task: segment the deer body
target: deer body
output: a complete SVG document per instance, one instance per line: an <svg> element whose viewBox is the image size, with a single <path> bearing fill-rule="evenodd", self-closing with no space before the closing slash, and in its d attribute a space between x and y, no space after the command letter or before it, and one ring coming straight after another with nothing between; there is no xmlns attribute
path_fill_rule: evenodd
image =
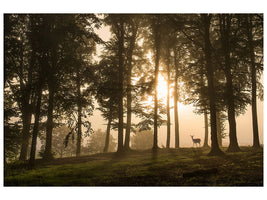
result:
<svg viewBox="0 0 267 200"><path fill-rule="evenodd" d="M197 145L198 143L200 147L200 145L201 139L199 138L194 138L196 139L192 138L195 137L191 135L191 136L193 143L193 147L195 143Z"/></svg>

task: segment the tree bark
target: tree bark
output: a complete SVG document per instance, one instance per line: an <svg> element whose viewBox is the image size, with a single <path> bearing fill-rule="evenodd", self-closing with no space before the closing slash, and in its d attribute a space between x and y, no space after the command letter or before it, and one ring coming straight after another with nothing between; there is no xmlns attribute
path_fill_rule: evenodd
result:
<svg viewBox="0 0 267 200"><path fill-rule="evenodd" d="M168 53L167 57L168 55L167 62L167 135L166 148L170 148L170 133L171 135L170 126L170 101L169 103L170 99L169 89L170 81L170 51L168 47L168 51L167 55Z"/></svg>
<svg viewBox="0 0 267 200"><path fill-rule="evenodd" d="M253 131L253 148L260 148L259 137L258 128L257 109L257 94L256 75L255 56L254 50L254 46L253 41L251 16L250 16L248 17L247 18L247 30L248 42L249 52L251 64L251 74L252 92L252 97L251 101L252 105L252 113Z"/></svg>
<svg viewBox="0 0 267 200"><path fill-rule="evenodd" d="M175 128L175 148L179 148L180 147L179 142L179 126L178 109L178 91L177 93L178 87L178 71L177 56L177 52L175 49L174 52L175 56L174 54L175 74L175 78L174 95L174 112Z"/></svg>
<svg viewBox="0 0 267 200"><path fill-rule="evenodd" d="M226 78L227 108L228 115L229 129L229 146L227 150L229 152L236 152L240 151L237 140L236 131L235 109L234 100L233 87L231 70L230 53L230 32L231 20L229 15L223 15L221 16L220 17L220 28L222 40L222 45L224 53L225 65L224 71Z"/></svg>
<svg viewBox="0 0 267 200"><path fill-rule="evenodd" d="M154 133L153 144L153 148L154 150L158 149L158 132L157 127L158 127L157 123L158 115L158 102L157 91L158 81L159 65L160 53L159 55L160 47L160 40L159 29L159 25L156 24L153 31L154 36L155 50L155 70L154 74L155 78L154 92L155 90L154 99Z"/></svg>
<svg viewBox="0 0 267 200"><path fill-rule="evenodd" d="M124 72L123 59L124 39L124 25L122 17L120 17L119 32L119 38L118 36L119 42L119 48L118 52L119 62L119 78L118 87L119 91L118 100L118 108L119 106L118 115L118 122L119 120L118 129L118 146L117 153L122 152L123 148L123 85L124 75L123 77Z"/></svg>
<svg viewBox="0 0 267 200"><path fill-rule="evenodd" d="M82 131L81 129L82 125L82 120L81 116L82 114L81 97L81 92L80 88L81 86L80 81L79 70L77 73L77 82L76 80L77 86L77 99L78 115L78 124L77 141L76 153L76 157L79 157L81 152L81 147Z"/></svg>
<svg viewBox="0 0 267 200"><path fill-rule="evenodd" d="M132 109L131 111L132 97L132 93L131 95L132 87L131 83L132 69L132 56L135 44L136 39L137 29L136 27L132 27L134 28L132 37L131 38L130 42L130 46L129 50L128 59L127 79L127 90L126 88L127 96L127 119L126 132L125 137L124 150L130 150L130 145L129 147L130 141L131 123L131 117Z"/></svg>
<svg viewBox="0 0 267 200"><path fill-rule="evenodd" d="M209 147L208 142L208 116L207 111L205 108L204 115L204 119L205 131L205 135L203 147Z"/></svg>
<svg viewBox="0 0 267 200"><path fill-rule="evenodd" d="M29 143L30 136L29 134L31 122L31 114L30 110L29 105L25 105L22 114L23 127L22 134L22 142L20 154L19 160L26 160L27 158Z"/></svg>
<svg viewBox="0 0 267 200"><path fill-rule="evenodd" d="M222 146L222 140L221 125L221 120L220 113L218 110L216 113L216 119L217 123L216 121L217 127L217 132L218 144L221 148Z"/></svg>
<svg viewBox="0 0 267 200"><path fill-rule="evenodd" d="M37 101L35 113L35 120L32 135L32 139L31 150L30 154L29 165L32 167L34 167L35 163L36 148L38 132L39 128L40 112L41 105L42 91L42 84L39 84L38 88L37 97Z"/></svg>
<svg viewBox="0 0 267 200"><path fill-rule="evenodd" d="M106 134L106 136L104 150L103 149L104 153L107 153L109 148L110 133L112 118L112 112L110 108L108 122Z"/></svg>
<svg viewBox="0 0 267 200"><path fill-rule="evenodd" d="M51 160L53 158L52 151L52 139L53 121L53 117L54 101L54 97L55 91L53 83L49 83L48 86L49 92L48 109L47 114L46 131L46 139L44 155L43 159L47 160Z"/></svg>
<svg viewBox="0 0 267 200"><path fill-rule="evenodd" d="M210 108L211 126L211 150L208 155L220 155L224 154L220 149L218 144L217 135L216 113L215 97L214 86L214 71L211 58L210 36L209 31L210 27L211 15L207 14L204 14L200 16L202 16L202 20L204 27L204 39L205 45L204 49L206 64L208 75L207 73L208 84L208 88L209 104Z"/></svg>

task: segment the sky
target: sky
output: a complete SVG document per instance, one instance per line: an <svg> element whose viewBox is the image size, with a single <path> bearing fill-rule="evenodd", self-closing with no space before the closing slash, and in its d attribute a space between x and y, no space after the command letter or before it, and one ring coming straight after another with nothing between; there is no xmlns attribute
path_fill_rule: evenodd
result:
<svg viewBox="0 0 267 200"><path fill-rule="evenodd" d="M179 112L179 120L180 142L180 147L189 147L193 145L192 139L189 135L194 135L195 138L200 138L203 145L204 140L204 115L198 115L194 113L194 107L191 105L185 105L179 102L178 106ZM247 111L242 115L236 117L237 131L237 136L238 142L240 146L252 146L253 142L252 115L251 106L247 106ZM94 130L101 129L105 131L107 122L104 121L100 114L100 111L96 110L93 115L90 119ZM263 103L258 98L257 103L258 119L259 133L260 143L263 144ZM164 102L166 102L167 89L167 85L161 75L159 77L159 89L158 87L159 98L163 99ZM160 148L162 145L166 146L167 126L161 126L158 130L158 144ZM94 31L105 41L108 41L111 36L108 26L102 26L102 28ZM174 147L174 116L173 109L171 109L171 147ZM226 136L223 140L223 146L228 146L229 142L229 136ZM228 121L225 121L226 129L225 133L229 133L228 126ZM101 47L97 45L97 54L101 54ZM112 130L111 134L112 133L115 138L117 137L117 132ZM138 122L138 120L133 114L133 122ZM173 97L170 100L170 106L173 107ZM210 127L209 129L209 145L210 143ZM124 122L126 122L126 118L124 118ZM261 80L263 83L263 76Z"/></svg>

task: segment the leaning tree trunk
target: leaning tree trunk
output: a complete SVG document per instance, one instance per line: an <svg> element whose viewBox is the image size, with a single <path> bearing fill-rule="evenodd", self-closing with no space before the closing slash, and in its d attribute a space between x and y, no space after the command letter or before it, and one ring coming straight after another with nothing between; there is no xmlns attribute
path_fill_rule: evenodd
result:
<svg viewBox="0 0 267 200"><path fill-rule="evenodd" d="M167 57L168 55L167 62L167 135L166 148L170 148L170 133L171 135L170 126L170 96L169 92L170 78L170 51L168 47L168 53Z"/></svg>
<svg viewBox="0 0 267 200"><path fill-rule="evenodd" d="M255 57L253 40L252 31L252 27L251 16L247 17L247 30L248 42L249 52L251 64L251 74L252 92L252 97L251 101L252 105L252 112L253 130L253 148L260 148L259 136L258 129L257 109L257 91L256 78L256 74Z"/></svg>
<svg viewBox="0 0 267 200"><path fill-rule="evenodd" d="M117 152L122 152L123 148L123 82L124 78L123 73L124 75L123 57L124 39L124 25L123 20L120 16L119 33L119 38L118 36L119 42L118 56L119 58L119 78L118 87L119 91L118 98L118 122L118 147Z"/></svg>
<svg viewBox="0 0 267 200"><path fill-rule="evenodd" d="M39 127L40 113L41 104L42 92L42 84L39 84L37 90L37 101L35 111L35 120L32 135L32 139L31 150L30 154L29 165L32 167L34 167L35 163L35 159L36 149L37 139Z"/></svg>
<svg viewBox="0 0 267 200"><path fill-rule="evenodd" d="M157 91L158 81L159 65L160 53L159 55L160 47L160 36L158 30L159 32L159 25L154 25L154 33L155 51L155 70L154 74L155 78L154 91L155 92L154 95L154 133L153 144L153 148L154 150L158 149L158 129L157 131L158 124L157 119L158 121L158 102Z"/></svg>
<svg viewBox="0 0 267 200"><path fill-rule="evenodd" d="M130 150L130 145L129 147L130 141L131 123L131 117L132 111L131 107L132 101L132 93L131 95L132 89L131 81L132 71L132 56L135 44L137 31L137 28L135 28L133 34L131 38L129 50L128 58L127 79L127 87L126 91L127 95L127 119L126 132L125 137L124 150Z"/></svg>
<svg viewBox="0 0 267 200"><path fill-rule="evenodd" d="M107 153L109 148L110 134L111 125L112 119L112 112L111 108L110 108L108 120L107 130L106 132L106 136L104 150L103 149L104 153Z"/></svg>
<svg viewBox="0 0 267 200"><path fill-rule="evenodd" d="M202 16L202 20L204 25L204 39L205 45L204 49L206 64L208 75L207 73L208 84L208 88L209 104L210 108L211 126L211 150L208 155L220 155L224 154L220 149L218 144L217 135L216 114L215 96L214 85L214 71L211 58L210 36L209 34L211 15L207 14L203 14Z"/></svg>
<svg viewBox="0 0 267 200"><path fill-rule="evenodd" d="M48 86L49 92L48 109L47 114L46 131L46 139L44 155L43 159L47 160L51 160L53 158L52 151L52 139L53 121L53 115L54 103L54 99L55 91L53 83L49 83Z"/></svg>
<svg viewBox="0 0 267 200"><path fill-rule="evenodd" d="M81 150L81 146L82 132L81 128L82 124L82 120L81 118L82 114L81 97L81 88L79 72L77 72L77 78L76 82L77 90L77 99L78 115L78 124L77 139L76 156L76 157L80 156Z"/></svg>
<svg viewBox="0 0 267 200"><path fill-rule="evenodd" d="M175 82L174 91L174 112L175 128L175 148L179 148L180 144L179 146L179 126L178 109L178 70L177 57L177 53L175 49L174 52L175 56L174 54L175 73L175 77L174 84Z"/></svg>
<svg viewBox="0 0 267 200"><path fill-rule="evenodd" d="M229 139L230 143L228 148L227 151L230 152L236 152L240 151L237 140L235 112L235 110L233 88L231 69L230 54L230 41L229 36L230 38L230 32L231 20L229 15L223 15L220 19L220 28L222 40L222 45L224 53L225 63L225 67L224 71L226 78L227 108L228 115L229 129Z"/></svg>

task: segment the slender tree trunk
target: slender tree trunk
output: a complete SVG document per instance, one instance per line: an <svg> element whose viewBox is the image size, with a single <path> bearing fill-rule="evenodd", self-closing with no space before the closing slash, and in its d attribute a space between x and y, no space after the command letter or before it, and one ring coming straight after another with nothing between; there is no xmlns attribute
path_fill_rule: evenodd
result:
<svg viewBox="0 0 267 200"><path fill-rule="evenodd" d="M204 118L205 130L205 134L204 143L203 147L209 147L208 142L208 116L207 111L205 108L204 114Z"/></svg>
<svg viewBox="0 0 267 200"><path fill-rule="evenodd" d="M229 127L229 139L230 143L228 148L227 151L230 152L235 152L240 151L237 140L236 131L235 109L234 100L233 87L231 70L230 55L230 41L229 36L230 38L230 32L231 20L229 15L224 15L220 17L220 28L222 40L222 45L224 52L225 63L225 67L224 72L226 77L227 99L227 107Z"/></svg>
<svg viewBox="0 0 267 200"><path fill-rule="evenodd" d="M41 103L42 93L42 84L39 84L38 88L36 89L38 90L37 97L37 102L35 110L35 120L32 135L32 140L30 156L29 163L31 167L34 167L35 163L36 148L38 132L39 128L40 114Z"/></svg>
<svg viewBox="0 0 267 200"><path fill-rule="evenodd" d="M178 109L178 67L177 58L177 54L176 50L174 50L175 56L174 54L175 70L175 78L174 95L174 112L175 128L175 148L179 148L180 147L179 142L179 126Z"/></svg>
<svg viewBox="0 0 267 200"><path fill-rule="evenodd" d="M213 75L214 77L214 71L211 58L211 53L210 40L209 31L210 27L211 15L207 14L203 14L202 17L204 24L204 34L205 46L204 50L206 62L207 69L208 75L207 73L208 83L208 92L210 108L211 126L211 150L208 155L220 155L224 154L220 149L218 144L217 135L216 113L215 97L214 84L214 80Z"/></svg>
<svg viewBox="0 0 267 200"><path fill-rule="evenodd" d="M129 147L130 141L131 123L131 115L132 111L131 107L132 101L132 93L131 95L132 87L131 83L132 69L132 56L135 44L137 31L137 28L135 28L133 32L133 34L131 38L129 52L128 57L127 61L128 60L127 79L127 90L126 88L127 96L127 122L126 129L125 140L124 149L127 150L125 151L130 150L130 145Z"/></svg>
<svg viewBox="0 0 267 200"><path fill-rule="evenodd" d="M76 153L76 157L80 156L81 150L81 146L82 132L81 128L82 124L82 120L81 118L82 112L81 99L81 95L80 86L81 88L80 79L79 72L77 72L77 95L78 99L77 99L78 115L78 124L77 141Z"/></svg>
<svg viewBox="0 0 267 200"><path fill-rule="evenodd" d="M153 148L154 150L158 149L158 132L157 128L158 110L158 102L157 91L158 81L159 65L160 53L159 55L160 47L160 36L158 30L159 32L159 25L153 25L156 26L154 32L155 51L155 74L154 72L155 78L155 83L154 88L155 86L154 92L155 90L154 99L154 131Z"/></svg>
<svg viewBox="0 0 267 200"><path fill-rule="evenodd" d="M51 83L48 84L49 92L48 109L47 114L46 131L46 139L44 155L43 159L47 160L51 160L53 158L52 151L52 138L53 122L53 118L54 100L54 93L55 95L54 85Z"/></svg>
<svg viewBox="0 0 267 200"><path fill-rule="evenodd" d="M22 119L23 123L22 138L22 142L20 155L19 160L26 160L27 158L29 144L30 134L29 135L31 122L32 115L32 111L30 103L29 104L31 91L32 80L33 60L31 59L30 67L28 72L29 76L28 78L28 82L25 87L22 81L23 79L22 75L20 75L20 86L24 88L24 94L22 94L22 103L21 101L22 107Z"/></svg>
<svg viewBox="0 0 267 200"><path fill-rule="evenodd" d="M124 72L123 59L124 39L124 25L123 20L124 19L120 18L119 32L119 48L118 52L119 62L119 87L118 85L119 90L118 105L119 109L118 116L119 121L118 128L118 147L117 152L121 152L123 149L123 82L124 78L123 76Z"/></svg>
<svg viewBox="0 0 267 200"><path fill-rule="evenodd" d="M109 148L110 133L112 118L112 112L110 108L108 122L106 134L106 136L104 150L103 149L104 153L107 153Z"/></svg>
<svg viewBox="0 0 267 200"><path fill-rule="evenodd" d="M22 115L23 126L22 135L22 142L20 155L19 160L26 160L27 158L29 143L30 136L29 134L31 122L31 114L29 106L25 106Z"/></svg>
<svg viewBox="0 0 267 200"><path fill-rule="evenodd" d="M218 144L221 148L222 146L222 139L221 126L221 122L220 113L218 110L216 113L216 117L217 131Z"/></svg>
<svg viewBox="0 0 267 200"><path fill-rule="evenodd" d="M167 135L166 148L170 148L170 133L171 135L170 126L170 96L169 92L170 78L170 51L168 47L168 53L167 57L168 55L167 62Z"/></svg>
<svg viewBox="0 0 267 200"><path fill-rule="evenodd" d="M247 25L248 43L249 51L250 55L251 67L251 74L252 92L252 97L251 101L252 105L252 113L253 131L253 148L260 148L259 136L258 129L257 109L257 94L256 75L255 57L254 48L252 31L252 27L251 16L250 16L248 17L247 18Z"/></svg>

